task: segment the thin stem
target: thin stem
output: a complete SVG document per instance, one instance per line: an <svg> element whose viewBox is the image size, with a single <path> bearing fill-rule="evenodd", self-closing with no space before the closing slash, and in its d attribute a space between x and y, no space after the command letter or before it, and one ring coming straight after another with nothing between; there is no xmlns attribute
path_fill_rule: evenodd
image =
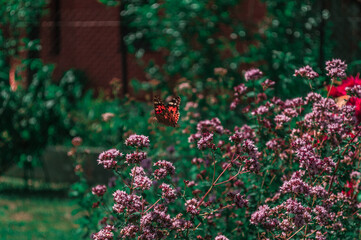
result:
<svg viewBox="0 0 361 240"><path fill-rule="evenodd" d="M229 182L235 178L240 174L244 173L246 172L241 172L241 167L240 167L236 175L233 176L227 180L223 181L224 182L216 183L215 186L216 186Z"/></svg>
<svg viewBox="0 0 361 240"><path fill-rule="evenodd" d="M146 213L147 212L155 206L161 199L162 198L159 199L150 207L143 213Z"/></svg>
<svg viewBox="0 0 361 240"><path fill-rule="evenodd" d="M206 193L202 198L199 203L198 202L197 208L202 204L205 198L210 192L220 178L225 172L239 156L237 156L237 158L232 160L231 161L225 168L222 172L212 184L211 186ZM233 156L234 158L234 155Z"/></svg>
<svg viewBox="0 0 361 240"><path fill-rule="evenodd" d="M305 226L306 225L303 226L297 231L286 240L289 240L290 239L303 229Z"/></svg>
<svg viewBox="0 0 361 240"><path fill-rule="evenodd" d="M309 77L308 79L307 77L308 81L311 91L313 91L313 90Z"/></svg>

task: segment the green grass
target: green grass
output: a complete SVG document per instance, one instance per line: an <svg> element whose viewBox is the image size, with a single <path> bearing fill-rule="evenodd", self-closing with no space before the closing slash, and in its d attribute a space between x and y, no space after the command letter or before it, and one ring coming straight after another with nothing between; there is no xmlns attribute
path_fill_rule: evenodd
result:
<svg viewBox="0 0 361 240"><path fill-rule="evenodd" d="M72 200L65 198L66 192L62 191L59 195L59 191L34 189L25 192L23 188L13 188L9 191L2 188L0 194L0 240L40 240L44 239L59 240L65 240L80 239L75 233L78 225L74 224L75 217L71 215L72 210L76 208L76 204Z"/></svg>
<svg viewBox="0 0 361 240"><path fill-rule="evenodd" d="M74 218L71 214L71 212L75 207L74 203L67 199L51 199L23 197L5 196L0 196L0 239L4 240L53 239L53 240L68 239L78 239L75 235L75 231L77 227L74 223Z"/></svg>

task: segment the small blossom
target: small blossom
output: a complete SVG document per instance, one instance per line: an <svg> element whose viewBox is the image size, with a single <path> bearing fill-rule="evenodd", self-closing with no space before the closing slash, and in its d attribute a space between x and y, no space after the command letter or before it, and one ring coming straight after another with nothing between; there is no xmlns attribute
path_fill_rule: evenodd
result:
<svg viewBox="0 0 361 240"><path fill-rule="evenodd" d="M276 128L281 128L283 125L291 120L291 118L283 114L281 114L277 115L274 119L274 120L276 123Z"/></svg>
<svg viewBox="0 0 361 240"><path fill-rule="evenodd" d="M131 194L129 195L124 191L117 190L117 191L113 193L114 201L116 203L113 207L113 211L114 210L119 213L123 211L126 207L130 213L137 212L139 212L142 208L142 206L141 197L138 196L134 194Z"/></svg>
<svg viewBox="0 0 361 240"><path fill-rule="evenodd" d="M255 80L256 80L262 77L263 75L263 74L259 69L253 68L245 72L244 76L246 81Z"/></svg>
<svg viewBox="0 0 361 240"><path fill-rule="evenodd" d="M272 211L268 205L261 205L263 206L259 206L258 210L251 215L250 223L256 225L261 224L265 227L269 229L271 229L277 226L278 225L278 221L275 219L271 219L270 217L272 213Z"/></svg>
<svg viewBox="0 0 361 240"><path fill-rule="evenodd" d="M322 96L321 95L317 93L311 92L310 94L309 92L306 98L307 103L314 102L316 102L322 99Z"/></svg>
<svg viewBox="0 0 361 240"><path fill-rule="evenodd" d="M105 193L107 189L108 188L104 185L98 185L92 188L92 194L97 196L102 197Z"/></svg>
<svg viewBox="0 0 361 240"><path fill-rule="evenodd" d="M103 165L104 168L107 169L115 168L117 166L117 162L115 159L118 157L120 157L124 155L121 153L116 149L110 149L100 154L97 160L99 165Z"/></svg>
<svg viewBox="0 0 361 240"><path fill-rule="evenodd" d="M199 165L203 163L205 161L201 158L193 158L191 162L192 164Z"/></svg>
<svg viewBox="0 0 361 240"><path fill-rule="evenodd" d="M213 142L213 134L209 133L204 133L201 139L198 141L197 146L199 150L204 150L208 148L213 149L215 146Z"/></svg>
<svg viewBox="0 0 361 240"><path fill-rule="evenodd" d="M71 144L75 147L80 146L81 145L83 141L82 138L78 137L74 137L71 142L73 143Z"/></svg>
<svg viewBox="0 0 361 240"><path fill-rule="evenodd" d="M330 61L327 61L326 64L326 69L327 73L326 75L332 78L336 77L341 78L346 77L346 73L345 72L347 68L347 64L344 63L346 62L339 60L341 59L334 59Z"/></svg>
<svg viewBox="0 0 361 240"><path fill-rule="evenodd" d="M309 79L313 79L319 76L318 73L317 73L308 65L306 66L301 68L297 70L295 70L294 76L298 76L305 77Z"/></svg>
<svg viewBox="0 0 361 240"><path fill-rule="evenodd" d="M172 163L164 160L160 160L153 165L160 167L154 171L154 177L159 180L164 178L168 175L173 175L175 172L175 168Z"/></svg>
<svg viewBox="0 0 361 240"><path fill-rule="evenodd" d="M217 235L219 236L215 237L215 240L230 240L228 238L223 235Z"/></svg>
<svg viewBox="0 0 361 240"><path fill-rule="evenodd" d="M112 240L114 236L113 232L115 230L114 226L110 225L108 225L106 226L98 232L92 235L92 239L97 240Z"/></svg>
<svg viewBox="0 0 361 240"><path fill-rule="evenodd" d="M215 75L224 76L227 74L227 69L219 67L214 69L214 73Z"/></svg>
<svg viewBox="0 0 361 240"><path fill-rule="evenodd" d="M131 171L130 176L134 177L139 176L144 176L146 175L144 169L141 167L135 167L131 169Z"/></svg>
<svg viewBox="0 0 361 240"><path fill-rule="evenodd" d="M142 190L147 190L151 188L152 184L152 180L150 179L146 176L139 176L139 175L134 177L134 181L133 183L135 188L138 188Z"/></svg>
<svg viewBox="0 0 361 240"><path fill-rule="evenodd" d="M101 116L103 121L106 122L110 121L115 115L112 113L106 112L108 113L103 113Z"/></svg>
<svg viewBox="0 0 361 240"><path fill-rule="evenodd" d="M355 180L356 179L360 178L361 174L360 172L356 171L352 171L350 175L350 178Z"/></svg>
<svg viewBox="0 0 361 240"><path fill-rule="evenodd" d="M181 218L182 216L182 214L178 214L176 217L171 220L172 224L171 228L176 230L177 232L181 232L188 229L192 228L194 226L192 222L191 221L187 221Z"/></svg>
<svg viewBox="0 0 361 240"><path fill-rule="evenodd" d="M133 152L135 153L127 154L126 157L126 162L129 164L138 164L143 161L143 160L147 158L147 153L145 152Z"/></svg>
<svg viewBox="0 0 361 240"><path fill-rule="evenodd" d="M187 200L185 204L186 208L186 211L193 215L197 215L201 212L200 211L198 208L198 201L194 198L190 200Z"/></svg>
<svg viewBox="0 0 361 240"><path fill-rule="evenodd" d="M162 183L160 186L160 187L162 191L162 196L167 203L173 202L177 197L176 191L169 186L168 184Z"/></svg>
<svg viewBox="0 0 361 240"><path fill-rule="evenodd" d="M275 85L275 82L268 79L265 80L265 81L261 83L261 84L263 88L263 90L265 90L274 85Z"/></svg>
<svg viewBox="0 0 361 240"><path fill-rule="evenodd" d="M277 138L269 140L266 144L266 147L269 149L271 149L275 151L280 150L282 145L282 139Z"/></svg>
<svg viewBox="0 0 361 240"><path fill-rule="evenodd" d="M230 192L228 195L229 196L232 198L235 204L238 208L242 208L247 207L249 202L245 195L241 195L240 193L235 194Z"/></svg>
<svg viewBox="0 0 361 240"><path fill-rule="evenodd" d="M122 230L121 228L120 235L123 238L134 238L139 230L139 227L135 225L131 224L127 226L125 226Z"/></svg>
<svg viewBox="0 0 361 240"><path fill-rule="evenodd" d="M150 142L148 137L143 135L139 135L133 134L126 139L125 144L128 146L143 148L144 147L149 147L150 143L149 145Z"/></svg>

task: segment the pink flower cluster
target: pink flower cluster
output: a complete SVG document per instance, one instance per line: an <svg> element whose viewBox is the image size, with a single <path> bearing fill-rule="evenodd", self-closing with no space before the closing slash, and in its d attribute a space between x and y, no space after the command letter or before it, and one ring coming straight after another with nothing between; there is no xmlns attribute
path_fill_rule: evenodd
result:
<svg viewBox="0 0 361 240"><path fill-rule="evenodd" d="M135 167L131 170L131 174L130 174L133 178L133 184L134 188L137 188L143 190L147 190L151 188L152 184L152 180L146 176L144 169L141 167Z"/></svg>
<svg viewBox="0 0 361 240"><path fill-rule="evenodd" d="M147 153L145 152L133 152L135 153L127 154L126 155L126 162L129 164L138 164L142 162L143 160L147 158Z"/></svg>
<svg viewBox="0 0 361 240"><path fill-rule="evenodd" d="M126 139L125 143L128 147L129 146L140 148L145 148L149 147L150 142L148 137L143 135L139 135L133 134Z"/></svg>
<svg viewBox="0 0 361 240"><path fill-rule="evenodd" d="M116 149L110 149L100 154L97 161L99 165L103 165L104 168L107 169L115 168L117 165L116 157L121 157L124 155L121 153Z"/></svg>
<svg viewBox="0 0 361 240"><path fill-rule="evenodd" d="M106 225L105 227L98 232L94 234L92 234L92 239L97 240L112 240L114 236L113 231L115 230L114 226L110 225Z"/></svg>
<svg viewBox="0 0 361 240"><path fill-rule="evenodd" d="M170 185L163 183L160 186L160 187L162 191L162 196L164 199L166 203L174 202L177 197L177 195L176 190L170 187Z"/></svg>
<svg viewBox="0 0 361 240"><path fill-rule="evenodd" d="M92 188L92 194L97 196L102 197L105 193L107 189L108 188L104 185L98 185Z"/></svg>
<svg viewBox="0 0 361 240"><path fill-rule="evenodd" d="M346 77L346 73L345 72L347 68L347 64L339 59L333 59L331 60L326 62L326 66L327 76L328 76L332 78L339 77L337 78L342 78Z"/></svg>
<svg viewBox="0 0 361 240"><path fill-rule="evenodd" d="M234 110L237 106L242 100L243 97L244 99L244 94L246 93L248 88L244 85L246 84L241 84L235 87L234 88L234 99L230 106L231 110Z"/></svg>
<svg viewBox="0 0 361 240"><path fill-rule="evenodd" d="M113 210L118 213L122 213L126 208L129 213L132 213L141 211L142 207L142 202L140 197L134 194L128 194L124 191L116 190L113 194L115 204L113 206Z"/></svg>
<svg viewBox="0 0 361 240"><path fill-rule="evenodd" d="M173 175L175 172L175 168L172 163L164 160L160 160L153 165L159 167L159 168L154 171L154 177L159 180L164 178L168 175Z"/></svg>
<svg viewBox="0 0 361 240"><path fill-rule="evenodd" d="M259 69L253 68L248 70L247 70L244 75L245 80L247 81L256 80L262 77L263 75L263 71L262 73Z"/></svg>
<svg viewBox="0 0 361 240"><path fill-rule="evenodd" d="M318 73L317 73L308 65L306 66L301 68L297 70L295 70L294 76L299 76L304 77L309 79L313 79L318 77L319 76Z"/></svg>

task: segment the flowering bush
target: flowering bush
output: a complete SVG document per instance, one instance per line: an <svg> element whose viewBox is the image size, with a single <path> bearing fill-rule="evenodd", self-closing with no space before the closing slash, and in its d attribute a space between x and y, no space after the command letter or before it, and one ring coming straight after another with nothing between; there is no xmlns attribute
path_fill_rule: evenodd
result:
<svg viewBox="0 0 361 240"><path fill-rule="evenodd" d="M99 165L114 172L116 177L111 179L107 187L103 185L94 186L88 194L88 219L95 217L98 222L86 225L93 239L216 239L284 239L305 238L320 239L339 238L354 239L359 236L361 224L360 183L361 179L359 150L361 129L357 111L359 95L359 78L348 78L336 87L337 81L345 76L346 64L338 59L326 63L326 70L332 86L318 93L312 91L312 80L319 75L309 66L296 70L294 75L308 79L311 91L307 96L283 100L273 96L272 86L275 84L255 68L245 73L245 81L234 88L233 99L221 102L228 90L221 88L217 95L211 92L207 97L214 97L213 101L226 104L239 118L222 120L217 117L196 121L199 117L196 110L186 114L180 128L173 131L173 136L176 140L173 147L166 148L167 154L158 149L162 147L161 139L135 134L128 136L120 150L111 149L100 154L98 160ZM353 96L338 102L334 92L343 88L347 82L346 92ZM219 76L219 84L225 84L227 70L216 69L215 74ZM185 108L197 110L201 100L187 103ZM167 134L161 126L157 132ZM178 152L179 160L173 156ZM155 127L150 133L154 136ZM183 141L187 136L188 144Z"/></svg>

